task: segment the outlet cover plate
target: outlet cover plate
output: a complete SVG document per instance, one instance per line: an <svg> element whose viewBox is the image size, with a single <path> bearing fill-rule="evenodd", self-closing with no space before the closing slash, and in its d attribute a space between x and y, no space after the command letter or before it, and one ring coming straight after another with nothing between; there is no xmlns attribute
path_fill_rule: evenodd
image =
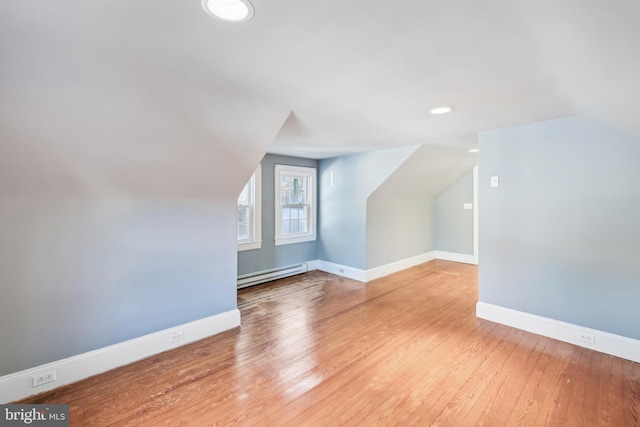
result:
<svg viewBox="0 0 640 427"><path fill-rule="evenodd" d="M595 335L590 333L584 332L579 332L581 331L577 332L577 337L578 341L592 345L596 345L595 339Z"/></svg>
<svg viewBox="0 0 640 427"><path fill-rule="evenodd" d="M177 330L170 333L169 340L170 343L181 341L184 339L184 330L180 329L182 330Z"/></svg>
<svg viewBox="0 0 640 427"><path fill-rule="evenodd" d="M33 375L32 381L33 387L37 387L54 381L56 380L56 370L49 372L34 376Z"/></svg>

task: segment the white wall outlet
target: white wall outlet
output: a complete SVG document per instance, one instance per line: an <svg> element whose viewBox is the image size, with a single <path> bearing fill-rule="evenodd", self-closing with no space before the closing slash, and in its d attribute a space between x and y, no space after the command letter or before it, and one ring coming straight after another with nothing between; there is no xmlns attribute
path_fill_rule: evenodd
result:
<svg viewBox="0 0 640 427"><path fill-rule="evenodd" d="M490 186L496 188L494 187L499 187L499 177L497 176L491 176L490 179Z"/></svg>
<svg viewBox="0 0 640 427"><path fill-rule="evenodd" d="M595 335L590 333L578 331L577 333L577 337L578 341L586 343L593 345L595 345Z"/></svg>
<svg viewBox="0 0 640 427"><path fill-rule="evenodd" d="M181 341L184 339L184 330L180 329L182 330L177 330L170 333L169 340L170 343Z"/></svg>
<svg viewBox="0 0 640 427"><path fill-rule="evenodd" d="M32 382L33 386L34 387L40 386L47 383L54 382L56 379L56 370L34 376L33 377L32 379L33 383Z"/></svg>
<svg viewBox="0 0 640 427"><path fill-rule="evenodd" d="M472 203L464 203L463 208L466 210L472 210L473 208L473 207Z"/></svg>

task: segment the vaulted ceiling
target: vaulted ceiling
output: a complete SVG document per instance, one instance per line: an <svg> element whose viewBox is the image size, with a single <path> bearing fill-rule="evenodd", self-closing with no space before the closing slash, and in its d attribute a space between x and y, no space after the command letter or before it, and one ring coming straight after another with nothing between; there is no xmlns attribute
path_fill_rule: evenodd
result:
<svg viewBox="0 0 640 427"><path fill-rule="evenodd" d="M632 0L536 0L469 0L465 1L397 0L390 2L378 0L253 0L255 15L251 21L239 24L221 23L204 13L199 0L152 1L148 0L4 0L0 8L0 124L4 129L33 126L32 133L58 133L60 139L78 138L77 144L107 144L124 141L122 148L150 152L158 142L160 156L187 156L193 139L225 146L254 144L274 153L320 158L374 149L421 144L449 144L465 148L475 146L477 132L576 114L591 116L639 135L640 59L640 3ZM429 108L451 104L455 112L441 116L431 116ZM76 133L67 129L76 122Z"/></svg>

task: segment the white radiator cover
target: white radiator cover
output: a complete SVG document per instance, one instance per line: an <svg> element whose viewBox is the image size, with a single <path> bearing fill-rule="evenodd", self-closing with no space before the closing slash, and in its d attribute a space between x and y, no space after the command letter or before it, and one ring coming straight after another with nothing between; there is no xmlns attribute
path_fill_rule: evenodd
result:
<svg viewBox="0 0 640 427"><path fill-rule="evenodd" d="M237 288L242 288L263 283L282 278L307 272L309 270L306 262L301 264L291 265L247 274L238 276L237 284Z"/></svg>

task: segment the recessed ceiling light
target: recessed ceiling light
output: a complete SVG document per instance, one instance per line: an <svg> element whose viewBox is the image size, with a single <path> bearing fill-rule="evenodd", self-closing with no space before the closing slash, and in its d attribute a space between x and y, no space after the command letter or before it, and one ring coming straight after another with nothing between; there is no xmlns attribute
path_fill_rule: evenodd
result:
<svg viewBox="0 0 640 427"><path fill-rule="evenodd" d="M229 22L244 22L250 20L254 14L254 9L252 4L247 0L202 0L202 6L207 13L213 17L222 21Z"/></svg>
<svg viewBox="0 0 640 427"><path fill-rule="evenodd" d="M471 153L475 153L479 152L479 149L475 148L477 149L471 149L467 152Z"/></svg>
<svg viewBox="0 0 640 427"><path fill-rule="evenodd" d="M449 106L440 106L442 107L437 107L430 110L430 113L436 115L448 113L454 110L453 109L453 108Z"/></svg>

